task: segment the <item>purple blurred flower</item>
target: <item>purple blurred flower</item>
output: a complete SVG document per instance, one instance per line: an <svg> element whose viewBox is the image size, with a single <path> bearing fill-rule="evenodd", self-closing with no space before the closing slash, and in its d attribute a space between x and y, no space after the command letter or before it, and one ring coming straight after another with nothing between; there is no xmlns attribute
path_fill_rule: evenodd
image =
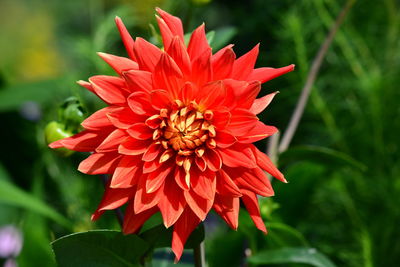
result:
<svg viewBox="0 0 400 267"><path fill-rule="evenodd" d="M20 109L20 114L26 119L32 121L38 121L42 117L42 113L40 107L38 103L32 101L28 101L24 103L23 103Z"/></svg>
<svg viewBox="0 0 400 267"><path fill-rule="evenodd" d="M13 259L9 259L4 263L3 267L16 267L18 266L15 260Z"/></svg>
<svg viewBox="0 0 400 267"><path fill-rule="evenodd" d="M21 232L15 227L11 225L10 225L0 228L0 258L4 258L15 257L19 254L22 248L22 243L23 241Z"/></svg>

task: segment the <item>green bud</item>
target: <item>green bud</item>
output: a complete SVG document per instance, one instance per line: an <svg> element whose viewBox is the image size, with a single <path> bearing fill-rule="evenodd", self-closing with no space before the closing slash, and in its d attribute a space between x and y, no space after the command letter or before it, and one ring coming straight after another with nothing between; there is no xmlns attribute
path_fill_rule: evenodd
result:
<svg viewBox="0 0 400 267"><path fill-rule="evenodd" d="M59 110L59 118L61 122L65 125L65 129L72 132L78 132L80 127L81 122L85 119L86 115L85 109L83 107L79 100L75 97L70 97L64 101Z"/></svg>
<svg viewBox="0 0 400 267"><path fill-rule="evenodd" d="M46 144L49 144L53 142L73 135L74 134L70 132L65 130L65 126L61 123L55 121L51 121L46 125L45 130L45 138ZM59 148L54 150L58 154L65 157L69 156L74 153L74 151L64 148Z"/></svg>

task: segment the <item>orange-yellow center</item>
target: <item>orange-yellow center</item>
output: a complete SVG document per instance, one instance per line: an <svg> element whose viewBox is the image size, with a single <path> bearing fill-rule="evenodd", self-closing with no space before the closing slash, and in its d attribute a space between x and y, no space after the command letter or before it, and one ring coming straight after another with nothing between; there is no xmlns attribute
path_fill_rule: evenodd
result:
<svg viewBox="0 0 400 267"><path fill-rule="evenodd" d="M211 110L200 111L197 104L193 101L187 105L178 100L176 100L171 110L165 109L161 109L159 115L155 115L149 118L145 123L154 129L153 139L162 145L166 150L161 157L160 161L167 161L172 155L177 154L184 157L194 155L194 154L198 157L202 157L206 147L213 148L217 146L214 138L216 135L215 127L212 125L213 113Z"/></svg>

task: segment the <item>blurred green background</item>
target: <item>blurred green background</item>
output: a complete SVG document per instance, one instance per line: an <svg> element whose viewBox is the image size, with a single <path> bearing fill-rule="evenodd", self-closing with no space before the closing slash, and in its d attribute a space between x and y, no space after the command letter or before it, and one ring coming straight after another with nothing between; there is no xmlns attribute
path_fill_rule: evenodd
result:
<svg viewBox="0 0 400 267"><path fill-rule="evenodd" d="M20 266L55 266L49 242L67 233L103 228L120 229L112 211L95 223L90 222L90 216L100 200L103 188L99 178L80 174L75 168L86 155L77 153L68 158L61 158L46 147L43 131L48 121L57 120L57 109L68 96L79 98L89 114L103 105L98 99L76 85L75 81L97 74L113 74L112 70L95 55L97 51L126 56L113 20L116 15L121 17L133 36L141 36L159 43L149 24L155 25L154 8L158 6L182 18L187 33L204 21L208 31L216 31L211 45L216 49L230 42L235 44L235 53L240 56L261 41L260 55L256 66L282 67L294 63L297 70L264 85L262 95L278 90L281 92L261 117L264 122L277 126L282 132L286 127L308 73L311 63L346 0L245 0L78 0L74 1L0 0L0 119L1 123L0 184L0 226L12 224L22 231L24 242L22 251L16 259ZM254 254L294 247L314 247L338 266L398 266L400 259L400 89L400 3L396 0L357 0L334 39L323 63L298 130L289 149L279 157L279 166L288 180L288 184L274 183L276 197L262 200L262 213L270 233L265 237L253 227L243 212L238 233L232 231L212 216L207 227L206 251L209 266L240 266L244 264L246 250ZM254 260L250 265L276 266ZM265 151L266 142L259 142L258 146ZM283 266L304 266L287 263Z"/></svg>

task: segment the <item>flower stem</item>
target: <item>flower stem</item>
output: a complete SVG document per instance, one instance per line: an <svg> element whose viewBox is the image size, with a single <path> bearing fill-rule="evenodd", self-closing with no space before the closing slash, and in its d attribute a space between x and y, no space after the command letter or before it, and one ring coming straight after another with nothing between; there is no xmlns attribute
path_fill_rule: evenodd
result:
<svg viewBox="0 0 400 267"><path fill-rule="evenodd" d="M311 69L307 77L306 83L303 88L295 109L289 123L289 125L284 134L281 141L278 150L279 154L283 152L288 148L303 114L306 105L313 86L319 71L324 58L331 44L336 33L343 21L348 12L356 1L357 0L348 0L347 2L340 12L331 28L329 33L320 48L315 58L312 63Z"/></svg>
<svg viewBox="0 0 400 267"><path fill-rule="evenodd" d="M197 267L205 267L205 256L204 241L197 246L193 249L194 255L194 266Z"/></svg>

